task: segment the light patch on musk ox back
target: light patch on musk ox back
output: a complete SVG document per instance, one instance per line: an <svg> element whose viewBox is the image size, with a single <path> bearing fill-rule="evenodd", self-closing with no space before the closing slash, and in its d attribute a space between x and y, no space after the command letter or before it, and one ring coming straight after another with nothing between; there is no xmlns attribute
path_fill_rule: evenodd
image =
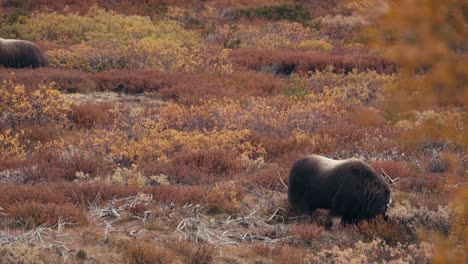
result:
<svg viewBox="0 0 468 264"><path fill-rule="evenodd" d="M9 43L21 42L19 41L21 40L13 39L6 39L0 38L0 42L1 41L6 44Z"/></svg>
<svg viewBox="0 0 468 264"><path fill-rule="evenodd" d="M9 46L7 47L11 49L12 47L15 48L16 48L16 45L9 45L10 44L17 44L22 43L26 44L26 43L34 46L35 44L29 41L24 40L12 39L4 39L0 38L0 44L8 45Z"/></svg>
<svg viewBox="0 0 468 264"><path fill-rule="evenodd" d="M323 156L317 155L310 155L308 157L318 162L320 170L323 172L326 171L331 170L342 164L349 162L350 160L354 160L354 158L343 160L336 160L328 158Z"/></svg>

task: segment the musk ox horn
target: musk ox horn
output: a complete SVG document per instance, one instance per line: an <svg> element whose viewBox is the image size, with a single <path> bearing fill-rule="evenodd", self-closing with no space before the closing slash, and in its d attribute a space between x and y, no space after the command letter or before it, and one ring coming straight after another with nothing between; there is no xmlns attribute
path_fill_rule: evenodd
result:
<svg viewBox="0 0 468 264"><path fill-rule="evenodd" d="M30 67L34 68L46 66L47 62L46 57L43 51L35 44L29 41L24 40L12 39L4 39L0 38L0 66L8 68L21 68Z"/></svg>
<svg viewBox="0 0 468 264"><path fill-rule="evenodd" d="M374 171L370 165L359 159L335 160L318 155L310 155L295 162L290 172L288 184L288 199L291 207L302 212L310 215L318 208L325 209L329 209L329 214L324 228L328 230L332 227L334 220L339 219L343 225L356 223L362 220L371 219L379 215L385 216L390 200L390 186L383 178Z"/></svg>
<svg viewBox="0 0 468 264"><path fill-rule="evenodd" d="M382 169L381 170L382 172L381 176L385 179L389 181L390 185L393 185L397 183L400 179L400 177L392 178Z"/></svg>

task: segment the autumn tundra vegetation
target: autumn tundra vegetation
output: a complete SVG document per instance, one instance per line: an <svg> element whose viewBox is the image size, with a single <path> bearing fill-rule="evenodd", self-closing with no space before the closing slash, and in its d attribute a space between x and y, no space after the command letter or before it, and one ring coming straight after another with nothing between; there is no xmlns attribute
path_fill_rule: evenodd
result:
<svg viewBox="0 0 468 264"><path fill-rule="evenodd" d="M4 62L5 42L0 39L0 212L0 263L431 263L463 263L466 258L466 143L467 60L466 3L460 0L365 0L291 1L241 0L180 1L176 0L120 1L96 0L7 0L0 3L0 38L21 40L45 54L48 66L16 68ZM382 173L401 180L390 186L392 202L384 215L349 225L335 225L326 231L328 210L317 209L309 216L288 203L288 177L294 163L311 153L337 160L358 158L378 175Z"/></svg>

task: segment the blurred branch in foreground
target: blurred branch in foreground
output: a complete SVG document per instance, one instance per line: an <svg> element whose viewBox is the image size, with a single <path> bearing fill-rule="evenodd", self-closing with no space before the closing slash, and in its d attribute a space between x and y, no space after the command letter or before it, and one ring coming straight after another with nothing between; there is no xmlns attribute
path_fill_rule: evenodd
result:
<svg viewBox="0 0 468 264"><path fill-rule="evenodd" d="M464 125L468 119L464 106L468 100L467 80L468 76L468 40L467 28L468 5L466 1L456 0L441 1L435 0L395 0L390 2L390 7L377 26L369 31L376 47L382 50L387 57L397 63L401 70L399 82L386 86L386 101L383 107L388 119L395 121L403 119L412 112L430 109L451 109L463 115L461 127L449 133L443 133L443 139L460 144L466 152L467 138L464 132ZM464 205L468 196L467 188L462 178L462 184L453 185L453 205L456 212L451 233L447 238L435 235L436 246L433 259L434 263L464 263L466 248L464 241L468 231L466 226L467 214ZM436 125L441 125L443 131L449 127L450 115L440 124L424 126L426 131L421 131L410 138L414 141L419 140L440 129ZM456 179L455 172L452 172L453 178ZM462 174L467 174L464 168Z"/></svg>

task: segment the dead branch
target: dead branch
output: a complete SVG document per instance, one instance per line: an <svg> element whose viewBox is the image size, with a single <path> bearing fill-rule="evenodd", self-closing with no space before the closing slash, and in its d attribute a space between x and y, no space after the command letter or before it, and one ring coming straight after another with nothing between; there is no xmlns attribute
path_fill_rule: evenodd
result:
<svg viewBox="0 0 468 264"><path fill-rule="evenodd" d="M284 221L284 220L282 216L275 215L278 213L279 210L287 211L286 210L280 207L278 208L277 208L271 216L265 221L267 222L271 221L274 217L279 217L283 219L283 223Z"/></svg>
<svg viewBox="0 0 468 264"><path fill-rule="evenodd" d="M382 178L383 176L385 180L386 178L390 183L390 185L393 185L397 183L400 179L400 177L392 178L383 170L383 168L381 169L382 173Z"/></svg>
<svg viewBox="0 0 468 264"><path fill-rule="evenodd" d="M283 180L279 172L277 172L279 179L282 184L286 189L287 191L288 189L288 187Z"/></svg>
<svg viewBox="0 0 468 264"><path fill-rule="evenodd" d="M207 217L199 217L204 215L200 214L201 208L197 208L196 214L182 219L177 226L174 232L180 234L179 239L190 239L197 242L201 241L214 244L217 246L224 245L239 245L243 243L250 243L260 241L267 243L276 243L280 241L292 239L292 237L284 236L288 233L284 225L284 221L279 223L269 223L276 217L280 217L284 220L283 217L278 215L278 211L286 209L281 208L277 208L272 215L262 215L256 210L249 214L236 217L232 215L228 216L226 220L218 221L213 221ZM275 237L266 236L263 234L276 234Z"/></svg>
<svg viewBox="0 0 468 264"><path fill-rule="evenodd" d="M68 259L70 251L67 246L73 243L74 237L68 234L62 234L63 228L66 222L62 222L62 227L58 229L59 223L51 227L44 227L40 226L25 232L15 235L4 231L0 231L0 246L4 246L10 244L16 243L27 244L31 244L39 247L45 249L54 249L63 257L65 262ZM68 242L62 239L67 239L71 241Z"/></svg>

